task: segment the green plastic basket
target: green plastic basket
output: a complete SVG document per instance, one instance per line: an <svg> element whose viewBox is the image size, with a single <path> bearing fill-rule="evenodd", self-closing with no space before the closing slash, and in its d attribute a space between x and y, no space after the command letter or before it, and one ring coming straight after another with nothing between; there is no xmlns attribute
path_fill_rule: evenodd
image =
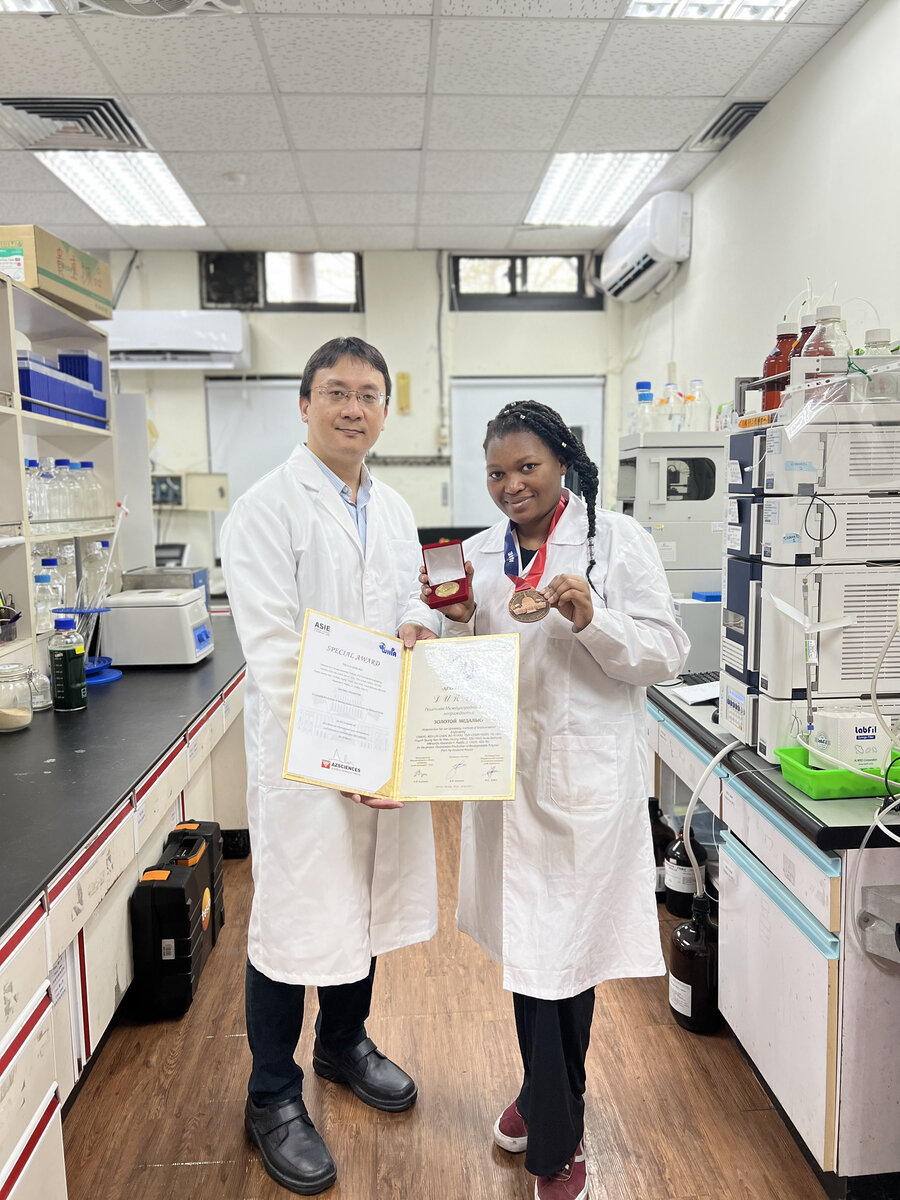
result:
<svg viewBox="0 0 900 1200"><path fill-rule="evenodd" d="M782 774L785 780L814 799L831 799L887 796L887 791L882 773L871 773L871 781L867 781L863 776L846 769L823 769L809 766L809 751L804 745L774 750L781 763Z"/></svg>

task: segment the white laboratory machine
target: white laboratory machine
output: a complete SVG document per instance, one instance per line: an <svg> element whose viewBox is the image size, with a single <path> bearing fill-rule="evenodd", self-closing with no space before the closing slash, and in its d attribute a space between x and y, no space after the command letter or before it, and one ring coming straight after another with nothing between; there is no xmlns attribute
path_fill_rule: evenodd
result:
<svg viewBox="0 0 900 1200"><path fill-rule="evenodd" d="M691 597L694 592L720 592L722 573L725 433L686 432L677 434L647 433L620 438L617 501L618 510L635 518L654 538L674 597Z"/></svg>
<svg viewBox="0 0 900 1200"><path fill-rule="evenodd" d="M214 647L211 623L203 588L187 589L137 589L125 591L109 597L105 603L110 609L101 616L101 653L110 656L115 667L142 666L190 665L202 660L212 653Z"/></svg>

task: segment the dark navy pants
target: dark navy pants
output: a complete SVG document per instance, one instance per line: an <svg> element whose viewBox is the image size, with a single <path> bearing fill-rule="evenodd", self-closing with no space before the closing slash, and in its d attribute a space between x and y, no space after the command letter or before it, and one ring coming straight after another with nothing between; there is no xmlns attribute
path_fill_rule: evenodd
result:
<svg viewBox="0 0 900 1200"><path fill-rule="evenodd" d="M594 988L573 997L559 1000L544 1000L513 993L517 1032L524 1071L523 1084L515 1105L528 1126L528 1139L525 1161L525 1168L534 1175L549 1175L560 1169L572 1158L583 1133L586 1053L588 1049L594 1006Z"/></svg>
<svg viewBox="0 0 900 1200"><path fill-rule="evenodd" d="M255 968L248 959L245 980L245 1003L247 1034L253 1062L248 1089L250 1097L257 1105L276 1105L302 1096L303 1072L293 1058L302 1028L306 987L273 981ZM354 983L317 988L319 1011L316 1023L316 1035L323 1045L336 1052L357 1044L366 1036L365 1023L369 1015L376 960L373 956L368 976Z"/></svg>

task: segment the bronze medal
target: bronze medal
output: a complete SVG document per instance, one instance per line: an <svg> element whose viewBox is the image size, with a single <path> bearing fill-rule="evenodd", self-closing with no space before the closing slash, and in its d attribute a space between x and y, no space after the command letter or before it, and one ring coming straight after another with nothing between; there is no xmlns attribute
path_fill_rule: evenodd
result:
<svg viewBox="0 0 900 1200"><path fill-rule="evenodd" d="M435 587L434 592L437 597L444 598L454 595L460 590L460 585L456 582L446 582Z"/></svg>
<svg viewBox="0 0 900 1200"><path fill-rule="evenodd" d="M532 623L543 619L550 612L550 602L534 588L528 588L515 591L508 604L508 610L513 619L525 623Z"/></svg>

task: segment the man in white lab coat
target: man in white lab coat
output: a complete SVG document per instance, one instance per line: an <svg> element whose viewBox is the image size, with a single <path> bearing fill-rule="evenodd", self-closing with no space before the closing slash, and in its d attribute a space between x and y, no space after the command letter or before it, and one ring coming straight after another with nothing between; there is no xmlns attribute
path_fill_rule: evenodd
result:
<svg viewBox="0 0 900 1200"><path fill-rule="evenodd" d="M284 780L282 771L304 612L309 608L402 638L408 646L435 633L416 622L431 619L415 601L420 553L413 515L401 496L370 477L363 460L385 426L392 384L381 352L357 338L337 338L320 347L308 361L301 384L300 410L309 440L237 500L222 530L222 562L231 606L248 667L245 706L249 817L254 884L246 974L246 1026L253 1059L244 1124L270 1175L292 1192L315 1195L335 1182L336 1165L309 1118L302 1097L303 1072L293 1058L301 1030L306 984L319 988L313 1067L321 1077L348 1085L362 1101L386 1112L400 1112L414 1104L418 1089L408 1074L378 1051L366 1034L376 957L386 951L429 939L437 929L436 879L430 810L426 804L392 812L390 802Z"/></svg>

